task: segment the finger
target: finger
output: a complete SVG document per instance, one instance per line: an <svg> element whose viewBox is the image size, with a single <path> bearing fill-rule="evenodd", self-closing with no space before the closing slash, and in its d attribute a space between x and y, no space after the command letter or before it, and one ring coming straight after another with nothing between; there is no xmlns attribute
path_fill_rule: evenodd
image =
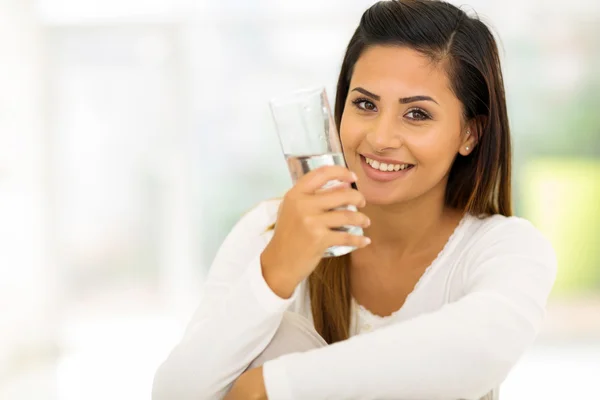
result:
<svg viewBox="0 0 600 400"><path fill-rule="evenodd" d="M355 235L347 232L339 231L331 231L326 240L329 247L334 246L348 246L352 247L361 248L368 246L371 242L371 241L368 237L360 235Z"/></svg>
<svg viewBox="0 0 600 400"><path fill-rule="evenodd" d="M368 217L364 214L356 211L344 210L335 210L324 213L320 218L321 222L322 223L329 228L337 228L345 226L358 226L366 228L370 225L370 221Z"/></svg>
<svg viewBox="0 0 600 400"><path fill-rule="evenodd" d="M308 193L313 193L322 188L331 181L339 181L348 183L352 183L356 181L356 175L347 168L343 166L324 166L311 171L298 180L295 186L300 192L310 194Z"/></svg>
<svg viewBox="0 0 600 400"><path fill-rule="evenodd" d="M351 205L358 207L364 207L366 203L364 196L357 190L349 188L350 189L343 189L316 194L309 199L309 204L312 209L323 211L328 211L340 207Z"/></svg>

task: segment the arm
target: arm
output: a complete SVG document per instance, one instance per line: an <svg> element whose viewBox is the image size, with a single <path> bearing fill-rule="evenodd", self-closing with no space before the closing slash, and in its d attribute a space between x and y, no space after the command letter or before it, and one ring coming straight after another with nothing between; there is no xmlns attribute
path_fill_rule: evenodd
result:
<svg viewBox="0 0 600 400"><path fill-rule="evenodd" d="M256 208L241 219L228 236L218 251L203 289L201 302L186 330L184 337L156 372L152 394L153 400L174 399L183 400L221 398L237 378L268 344L280 324L283 313L293 299L284 300L273 293L262 277L260 255L267 241L261 234L271 222L269 218L275 209L273 203L265 203Z"/></svg>
<svg viewBox="0 0 600 400"><path fill-rule="evenodd" d="M527 222L511 219L479 238L477 245L463 265L465 294L460 300L444 306L440 310L323 348L304 353L287 355L265 363L262 369L269 400L342 398L349 399L377 398L382 399L414 399L445 400L461 398L475 400L501 382L528 347L532 344L543 319L545 304L555 278L556 264L554 253L547 241Z"/></svg>

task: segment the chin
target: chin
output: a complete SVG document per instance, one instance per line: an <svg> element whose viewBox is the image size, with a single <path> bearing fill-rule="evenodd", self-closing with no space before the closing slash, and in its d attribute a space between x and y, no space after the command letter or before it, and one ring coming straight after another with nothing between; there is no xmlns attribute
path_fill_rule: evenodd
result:
<svg viewBox="0 0 600 400"><path fill-rule="evenodd" d="M383 206L404 203L410 201L411 197L404 193L399 193L394 191L386 190L382 190L364 189L364 192L359 186L358 189L364 196L368 205L372 205Z"/></svg>

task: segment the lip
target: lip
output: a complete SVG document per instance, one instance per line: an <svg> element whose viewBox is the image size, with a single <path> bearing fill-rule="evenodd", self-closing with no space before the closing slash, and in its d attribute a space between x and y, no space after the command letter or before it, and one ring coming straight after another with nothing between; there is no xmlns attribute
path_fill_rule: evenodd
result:
<svg viewBox="0 0 600 400"><path fill-rule="evenodd" d="M392 164L413 164L408 162L403 161L379 157L371 154L366 153L364 154L360 154L363 158L365 157L370 159L375 160L381 163Z"/></svg>
<svg viewBox="0 0 600 400"><path fill-rule="evenodd" d="M406 176L410 174L414 168L414 166L408 169L390 172L386 172L377 170L368 165L366 161L365 156L360 155L361 163L363 170L368 178L375 181L380 182L387 182L406 177ZM402 164L397 162L393 163ZM408 162L403 164L409 164ZM379 159L374 158L375 160Z"/></svg>

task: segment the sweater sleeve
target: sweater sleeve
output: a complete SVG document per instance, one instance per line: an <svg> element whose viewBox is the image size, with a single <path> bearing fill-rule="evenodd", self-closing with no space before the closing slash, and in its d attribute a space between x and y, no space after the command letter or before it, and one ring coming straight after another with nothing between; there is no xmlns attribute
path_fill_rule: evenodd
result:
<svg viewBox="0 0 600 400"><path fill-rule="evenodd" d="M465 293L459 300L448 304L436 311L334 344L328 347L303 353L286 355L264 364L263 369L269 400L308 399L364 399L369 398L415 400L419 399L438 400L477 399L502 382L510 370L534 340L542 323L546 302L556 276L556 259L552 247L535 228L525 220L510 218L482 235L464 258L462 264Z"/></svg>
<svg viewBox="0 0 600 400"><path fill-rule="evenodd" d="M270 222L268 217L275 205L263 203L243 217L230 232L217 253L204 286L200 304L187 327L183 339L172 351L157 371L154 378L152 393L153 400L217 399L223 397L233 383L268 344L280 324L283 313L295 297L284 300L272 292L264 280L261 270L260 255L267 241L263 234Z"/></svg>

